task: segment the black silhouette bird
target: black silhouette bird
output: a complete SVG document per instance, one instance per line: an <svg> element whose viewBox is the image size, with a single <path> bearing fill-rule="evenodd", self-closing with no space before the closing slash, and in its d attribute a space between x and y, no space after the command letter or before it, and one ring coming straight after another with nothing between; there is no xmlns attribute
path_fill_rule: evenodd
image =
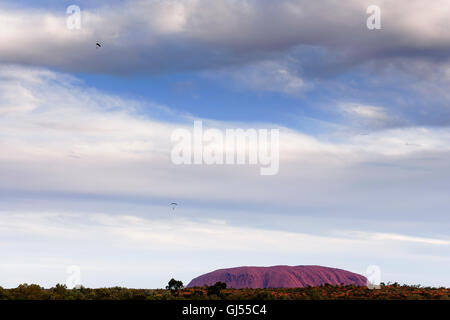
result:
<svg viewBox="0 0 450 320"><path fill-rule="evenodd" d="M96 48L101 48L102 47L100 43L97 42L96 44Z"/></svg>
<svg viewBox="0 0 450 320"><path fill-rule="evenodd" d="M178 204L174 202L170 203L170 206L172 206L173 211L177 205L178 207Z"/></svg>

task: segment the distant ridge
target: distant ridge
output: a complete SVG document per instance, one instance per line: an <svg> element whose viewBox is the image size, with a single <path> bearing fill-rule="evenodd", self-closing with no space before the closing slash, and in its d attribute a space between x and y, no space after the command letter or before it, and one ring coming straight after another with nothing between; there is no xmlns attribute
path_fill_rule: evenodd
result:
<svg viewBox="0 0 450 320"><path fill-rule="evenodd" d="M245 266L218 270L208 273L202 275L193 279L188 285L188 287L200 287L206 285L212 285L218 282L225 282L229 288L233 288L237 289L244 288L289 288L313 286L320 286L325 284L338 285L349 285L366 286L367 278L359 274L340 269L321 266L290 266L278 265L280 266L263 267Z"/></svg>

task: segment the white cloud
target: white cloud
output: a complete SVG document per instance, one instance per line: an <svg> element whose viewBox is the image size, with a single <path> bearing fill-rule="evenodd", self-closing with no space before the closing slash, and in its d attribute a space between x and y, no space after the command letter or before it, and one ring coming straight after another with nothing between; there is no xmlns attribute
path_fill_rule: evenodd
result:
<svg viewBox="0 0 450 320"><path fill-rule="evenodd" d="M231 225L225 221L211 219L205 220L199 219L195 221L184 218L172 213L173 217L165 218L151 218L128 215L113 215L105 213L86 213L41 212L40 211L15 213L1 212L2 220L0 224L0 228L3 239L15 236L25 236L37 239L59 239L59 241L73 241L85 244L97 241L101 244L135 249L166 252L171 251L203 251L208 250L256 252L319 253L340 253L371 252L378 255L389 254L384 247L390 242L394 251L399 249L391 244L396 243L400 245L404 242L416 243L434 246L450 246L450 240L418 237L396 234L350 231L335 232L335 234L317 235L305 233L263 229ZM329 248L328 243L333 243L335 247Z"/></svg>
<svg viewBox="0 0 450 320"><path fill-rule="evenodd" d="M345 104L341 106L343 111L353 116L369 119L369 120L382 121L389 120L385 110L381 107L371 106L351 103L349 104Z"/></svg>
<svg viewBox="0 0 450 320"><path fill-rule="evenodd" d="M410 236L406 235L399 234L383 233L372 232L350 231L342 231L337 233L342 236L346 236L347 235L354 238L362 240L366 240L378 242L396 242L398 241L403 242L420 243L429 245L446 246L450 245L450 240L430 238Z"/></svg>
<svg viewBox="0 0 450 320"><path fill-rule="evenodd" d="M234 68L211 72L206 73L207 77L223 79L227 81L231 79L234 86L239 90L244 90L248 89L258 91L277 92L290 95L299 95L305 91L306 89L311 87L311 84L306 84L299 73L295 70L296 66L291 63L271 61L265 61L243 67Z"/></svg>
<svg viewBox="0 0 450 320"><path fill-rule="evenodd" d="M229 201L239 194L257 202L259 195L273 189L274 185L262 184L257 173L258 168L219 166L200 168L193 166L175 166L170 162L171 134L176 127L183 127L190 130L192 125L191 119L180 115L178 124L159 121L140 115L139 110L142 103L105 94L89 88L64 75L47 71L14 67L3 67L0 71L0 95L11 94L11 86L20 87L25 94L17 95L14 101L4 100L0 106L3 115L0 120L2 152L0 158L2 169L6 174L0 183L1 188L16 189L79 192L149 196L158 196L172 194L179 197L220 199ZM438 154L443 162L449 149L450 134L447 129L413 128L384 130L365 136L343 136L337 139L332 134L328 137L317 138L281 127L280 156L280 175L274 178L273 182L281 187L280 192L271 191L274 203L282 203L292 197L292 191L285 193L294 184L306 189L305 197L297 197L295 201L301 202L316 188L320 188L320 175L329 174L329 183L339 185L340 175L348 175L360 165L367 162L396 163L401 166L406 165L419 154ZM224 181L240 177L241 184L230 190L216 181ZM239 127L240 124L213 122L205 124L222 128ZM365 109L362 114L371 116L379 110ZM192 180L199 181L187 190L185 184ZM260 128L277 126L259 123ZM305 201L311 201L320 195L316 195ZM432 169L429 178L434 177Z"/></svg>
<svg viewBox="0 0 450 320"><path fill-rule="evenodd" d="M351 127L356 128L361 131L371 131L374 129L394 127L405 123L405 120L401 120L395 113L395 108L387 109L382 107L349 102L339 103L339 110L343 117L348 120Z"/></svg>
<svg viewBox="0 0 450 320"><path fill-rule="evenodd" d="M291 232L233 225L223 221L198 219L194 220L183 218L177 213L165 218L140 217L129 215L112 215L108 213L90 212L75 213L30 211L26 212L0 212L0 245L5 250L4 257L8 262L0 264L2 274L8 276L1 285L9 287L25 282L50 286L66 281L65 269L70 265L77 265L81 267L82 283L86 286L112 286L121 285L129 287L161 287L168 278L175 276L186 282L203 272L232 265L237 255L248 256L240 262L258 256L282 258L284 262L287 256L293 257L294 264L304 264L308 261L327 261L322 257L338 257L347 261L338 266L360 273L370 264L402 258L402 262L419 259L430 264L447 262L448 258L435 253L435 246L448 250L450 241L442 239L419 238L398 234L363 233L358 231L348 231L341 233L318 235L299 232ZM409 267L410 279L418 275ZM397 269L386 266L382 272ZM358 262L349 262L356 257L363 259ZM185 271L178 269L181 260ZM385 281L398 279L384 276ZM150 209L155 214L156 206ZM334 258L334 267L339 259ZM441 279L440 285L447 279ZM16 250L21 254L16 257Z"/></svg>

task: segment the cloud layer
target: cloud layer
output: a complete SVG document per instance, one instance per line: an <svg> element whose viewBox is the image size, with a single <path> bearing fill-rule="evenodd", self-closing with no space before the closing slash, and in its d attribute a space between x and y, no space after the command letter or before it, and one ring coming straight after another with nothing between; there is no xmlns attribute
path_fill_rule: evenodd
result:
<svg viewBox="0 0 450 320"><path fill-rule="evenodd" d="M448 257L438 255L440 250L449 250L450 240L414 237L397 234L350 232L320 236L306 233L269 230L232 225L220 220L193 221L175 216L163 219L145 218L128 215L115 215L92 212L75 213L53 212L1 212L0 238L8 252L8 263L0 265L3 274L9 275L2 282L3 287L17 286L21 282L39 283L46 286L52 286L56 283L64 283L68 276L65 272L68 265L80 266L83 284L91 287L110 286L112 277L116 278L114 285L155 288L164 286L164 278L175 274L185 282L202 273L218 268L230 266L237 257L242 261L254 264L255 260L267 264L277 264L277 259L296 264L299 259L304 263L316 263L321 261L325 264L333 263L334 267L341 266L363 274L366 267L375 262L381 264L383 281L397 279L389 274L401 271L412 272L414 268L403 270L397 266L382 265L387 261L397 260L400 254L402 261L416 261L420 259L428 262L424 265L448 264ZM427 283L449 285L445 280L427 277ZM136 278L122 276L125 271L132 271ZM176 267L183 261L184 271ZM20 249L21 256L13 255ZM152 208L153 212L164 208ZM417 280L424 281L421 275Z"/></svg>
<svg viewBox="0 0 450 320"><path fill-rule="evenodd" d="M366 201L374 192L387 200L392 198L393 193L375 190L380 183L398 187L398 196L404 197L401 185L406 181L410 193L420 192L421 185L434 184L437 177L443 178L447 175L446 162L448 158L450 133L447 129L420 127L382 130L376 133L350 133L338 130L322 137L316 137L286 128L281 128L280 145L280 175L265 179L258 175L259 166L175 166L170 159L172 144L170 137L175 128L192 129L192 117L180 115L175 122L164 122L138 112L144 103L105 94L85 86L75 78L44 70L7 66L0 68L0 96L5 97L0 105L1 142L3 151L0 157L5 174L0 185L6 189L16 189L84 193L96 193L128 196L132 195L157 197L171 194L177 197L199 200L207 199L227 202L242 198L244 202L257 203L264 200L260 195L270 193L269 202L281 205L287 201L293 206L310 205L337 206L347 203L354 204ZM355 116L377 121L386 116L377 107L349 105L346 110ZM223 129L249 126L244 124L205 120L205 126ZM440 192L427 194L439 209ZM328 191L336 190L323 199L324 175ZM352 191L360 194L361 200L347 198ZM259 128L277 128L277 124L258 124ZM187 184L194 180L199 182L187 188ZM9 98L10 92L16 92L14 99ZM239 184L232 182L239 177ZM234 185L231 189L227 183Z"/></svg>
<svg viewBox="0 0 450 320"><path fill-rule="evenodd" d="M196 0L161 1L141 0L116 3L106 6L82 8L81 30L69 30L66 26L66 12L31 9L20 10L9 6L1 9L0 60L11 63L25 63L76 71L115 73L145 72L158 73L198 69L208 69L269 59L299 47L299 66L305 60L310 64L318 59L321 65L312 63L316 72L329 73L333 70L347 69L365 63L382 64L387 68L395 66L400 68L406 64L423 62L448 66L450 32L446 26L450 8L447 0L439 0L429 4L419 0L409 1L349 1L343 2L329 1L314 2L299 0L270 1ZM366 28L366 7L373 4L381 6L383 30L371 31ZM103 44L102 50L95 50L96 41Z"/></svg>
<svg viewBox="0 0 450 320"><path fill-rule="evenodd" d="M215 268L246 264L325 264L362 273L369 264L381 265L386 280L448 286L449 229L448 200L450 173L450 139L449 118L450 50L449 1L320 1L193 0L141 1L81 2L81 30L68 30L66 10L29 8L8 1L0 6L0 151L0 245L8 262L0 267L9 287L25 281L52 284L64 281L66 265L81 264L87 285L165 286L160 280L169 272L186 280ZM316 128L319 122L327 130L310 132L274 123L229 122L203 118L205 128L280 128L280 170L277 176L259 176L259 166L175 166L170 159L172 131L178 128L192 130L193 120L199 118L152 101L108 93L87 85L80 79L87 74L159 76L192 72L206 82L215 81L240 92L262 92L299 102L287 115L294 120L304 111L303 126ZM368 31L366 7L375 4L381 7L382 30ZM175 254L183 260L187 269L180 272ZM166 205L173 201L181 203L175 213Z"/></svg>

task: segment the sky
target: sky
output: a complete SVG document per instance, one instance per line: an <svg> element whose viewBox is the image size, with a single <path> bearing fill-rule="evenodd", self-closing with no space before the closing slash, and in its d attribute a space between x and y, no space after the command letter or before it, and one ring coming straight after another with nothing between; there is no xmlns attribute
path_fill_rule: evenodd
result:
<svg viewBox="0 0 450 320"><path fill-rule="evenodd" d="M431 286L450 286L450 164L450 51L450 0L375 0L317 1L295 0L136 0L109 1L3 0L0 9L0 286L7 288L23 283L36 283L48 288L68 279L67 267L79 265L82 284L87 287L123 286L138 288L163 288L172 277L187 283L194 277L217 269L237 266L322 265L365 274L368 266L379 266L382 281ZM263 177L256 165L175 165L171 160L171 135L177 128L192 130L194 120L201 120L207 128L280 129L279 173ZM367 29L368 5L380 7L381 29ZM69 5L80 7L80 28L68 28L67 20L74 17ZM173 211L171 201L179 204Z"/></svg>

